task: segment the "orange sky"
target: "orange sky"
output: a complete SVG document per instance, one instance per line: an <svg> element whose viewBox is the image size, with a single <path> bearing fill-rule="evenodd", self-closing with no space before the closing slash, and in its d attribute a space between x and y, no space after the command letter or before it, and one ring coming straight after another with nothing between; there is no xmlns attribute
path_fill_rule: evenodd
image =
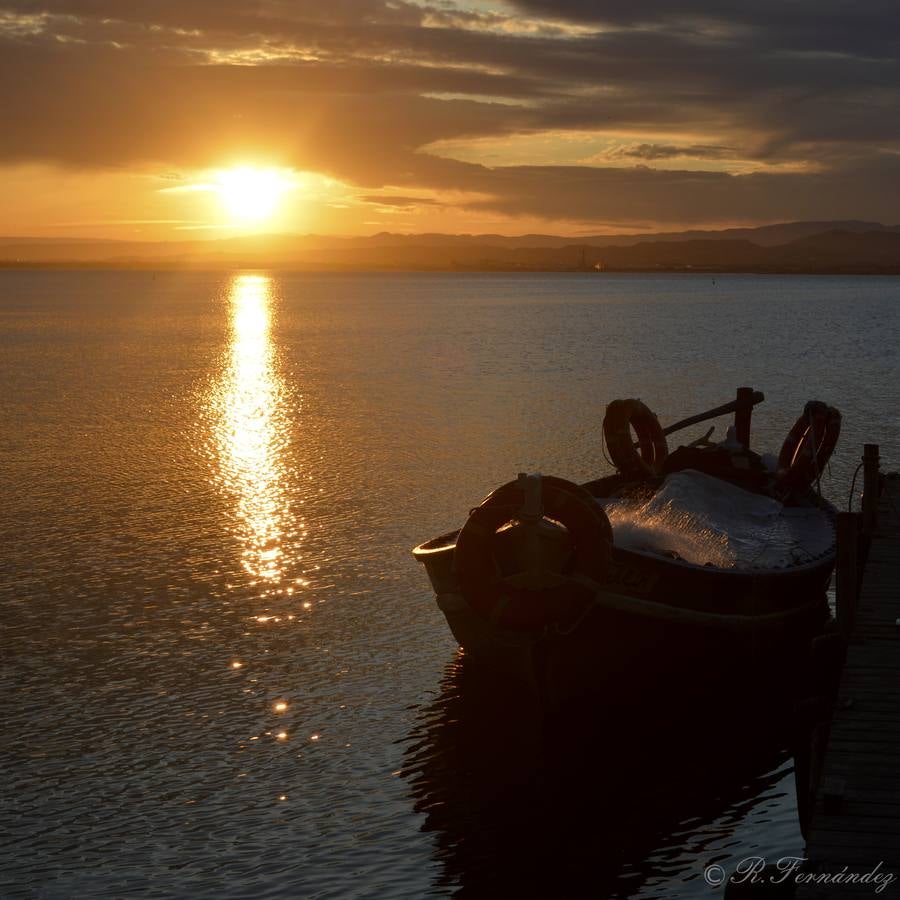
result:
<svg viewBox="0 0 900 900"><path fill-rule="evenodd" d="M256 231L332 234L423 231L581 234L723 226L803 219L871 219L893 224L900 167L897 60L890 24L897 17L892 5L762 1L754 5L689 1L681 4L530 0L486 2L258 0L247 4L192 0L0 0L0 66L5 126L0 139L0 235L158 239L218 237Z"/></svg>

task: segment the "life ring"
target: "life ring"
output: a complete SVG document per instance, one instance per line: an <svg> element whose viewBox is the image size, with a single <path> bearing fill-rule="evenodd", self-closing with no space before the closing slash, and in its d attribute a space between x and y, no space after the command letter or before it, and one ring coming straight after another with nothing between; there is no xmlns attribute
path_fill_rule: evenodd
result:
<svg viewBox="0 0 900 900"><path fill-rule="evenodd" d="M668 454L666 439L658 419L644 403L636 399L614 400L608 405L603 423L603 432L612 461L623 475L644 478L658 474ZM632 429L637 438L638 446L635 445Z"/></svg>
<svg viewBox="0 0 900 900"><path fill-rule="evenodd" d="M796 420L782 446L779 456L778 466L782 479L794 486L809 486L820 477L837 443L841 426L841 416L838 410L820 401L810 401L805 405L803 414Z"/></svg>
<svg viewBox="0 0 900 900"><path fill-rule="evenodd" d="M588 505L597 505L597 500L586 488L565 479L553 476L541 475L542 494L549 487L566 493ZM513 480L492 491L480 504L505 505L517 505L521 507L525 499L522 484L519 480ZM610 541L612 541L612 532L611 526L608 535Z"/></svg>
<svg viewBox="0 0 900 900"><path fill-rule="evenodd" d="M511 482L494 492L479 506L472 510L458 537L454 553L454 567L464 601L480 616L495 625L515 631L536 631L555 623L565 626L577 620L591 602L594 592L592 585L604 581L611 555L612 530L603 508L583 488L562 479L546 477L541 480L541 502L543 517L565 526L572 546L567 563L560 572L545 571L502 575L495 554L496 533L506 524L522 517L526 491L520 482Z"/></svg>

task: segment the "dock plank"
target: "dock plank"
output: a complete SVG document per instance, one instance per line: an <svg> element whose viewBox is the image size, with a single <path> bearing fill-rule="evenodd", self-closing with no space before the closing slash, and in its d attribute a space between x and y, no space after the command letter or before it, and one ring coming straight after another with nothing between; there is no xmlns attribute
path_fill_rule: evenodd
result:
<svg viewBox="0 0 900 900"><path fill-rule="evenodd" d="M878 524L871 542L827 748L805 853L814 872L831 874L848 870L864 874L880 864L880 871L894 875L893 890L900 881L900 628L897 624L900 609L900 477L886 475L878 512ZM828 882L798 884L796 895L799 900L873 896L873 886Z"/></svg>

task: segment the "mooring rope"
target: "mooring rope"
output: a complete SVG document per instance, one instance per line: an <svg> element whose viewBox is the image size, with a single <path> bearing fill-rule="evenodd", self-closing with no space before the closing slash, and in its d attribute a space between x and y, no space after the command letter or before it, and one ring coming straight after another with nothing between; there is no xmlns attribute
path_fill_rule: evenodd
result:
<svg viewBox="0 0 900 900"><path fill-rule="evenodd" d="M604 458L608 465L614 470L618 469L609 457L607 453L607 446L606 441L605 432L606 431L602 430L601 450Z"/></svg>
<svg viewBox="0 0 900 900"><path fill-rule="evenodd" d="M853 494L857 477L861 468L863 467L863 463L861 461L856 468L851 482L850 491L848 499L848 512L852 512L852 508Z"/></svg>
<svg viewBox="0 0 900 900"><path fill-rule="evenodd" d="M816 489L819 497L822 498L820 480L821 474L818 465L817 456L818 448L815 441L815 432L812 409L807 403L807 412L809 424L809 431L812 448L812 457L816 483Z"/></svg>

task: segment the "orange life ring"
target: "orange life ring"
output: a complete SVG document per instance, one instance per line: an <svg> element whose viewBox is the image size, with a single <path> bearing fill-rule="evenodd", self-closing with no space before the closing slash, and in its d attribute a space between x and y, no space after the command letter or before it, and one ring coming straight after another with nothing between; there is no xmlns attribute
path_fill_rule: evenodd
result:
<svg viewBox="0 0 900 900"><path fill-rule="evenodd" d="M636 399L614 400L608 405L603 423L604 436L612 461L623 475L642 478L658 474L668 454L666 439L658 419L644 403ZM636 448L632 430L639 443Z"/></svg>
<svg viewBox="0 0 900 900"><path fill-rule="evenodd" d="M563 625L575 621L594 597L590 582L599 583L604 580L611 555L612 530L603 508L579 486L561 479L546 477L541 480L543 516L566 527L572 547L564 572L549 573L547 586L538 587L512 583L517 576L503 578L496 560L494 541L498 529L521 516L525 498L524 489L518 482L511 482L491 494L480 506L473 509L458 537L454 553L454 567L464 600L480 616L496 625L515 631L535 631L555 622ZM587 502L581 492L591 499Z"/></svg>
<svg viewBox="0 0 900 900"><path fill-rule="evenodd" d="M820 401L810 401L805 405L803 414L797 419L785 440L780 451L778 465L782 478L797 486L809 486L820 477L836 445L840 433L841 416L838 410Z"/></svg>

